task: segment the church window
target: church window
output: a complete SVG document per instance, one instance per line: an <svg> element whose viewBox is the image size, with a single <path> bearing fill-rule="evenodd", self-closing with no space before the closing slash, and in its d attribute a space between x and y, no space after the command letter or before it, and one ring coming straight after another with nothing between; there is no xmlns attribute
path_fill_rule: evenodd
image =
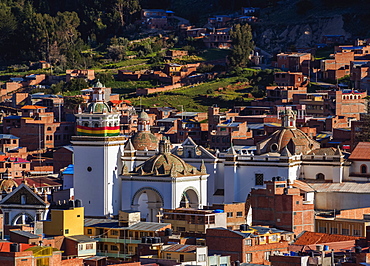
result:
<svg viewBox="0 0 370 266"><path fill-rule="evenodd" d="M22 205L26 204L26 196L25 195L21 195L21 203Z"/></svg>
<svg viewBox="0 0 370 266"><path fill-rule="evenodd" d="M321 173L320 173L316 175L316 180L325 180L325 175Z"/></svg>
<svg viewBox="0 0 370 266"><path fill-rule="evenodd" d="M52 130L50 126L49 128L48 126L47 131L51 131Z"/></svg>
<svg viewBox="0 0 370 266"><path fill-rule="evenodd" d="M274 142L271 146L271 151L272 151L276 152L278 149L278 145L275 143Z"/></svg>
<svg viewBox="0 0 370 266"><path fill-rule="evenodd" d="M96 123L95 122L94 127L99 127L99 125L100 124Z"/></svg>
<svg viewBox="0 0 370 266"><path fill-rule="evenodd" d="M257 173L259 174L255 174L255 185L258 186L263 186L264 184L264 178L263 174Z"/></svg>
<svg viewBox="0 0 370 266"><path fill-rule="evenodd" d="M365 165L361 165L361 174L366 174L367 172L367 166Z"/></svg>
<svg viewBox="0 0 370 266"><path fill-rule="evenodd" d="M87 123L86 121L84 124L85 127L88 127L89 125L88 121Z"/></svg>

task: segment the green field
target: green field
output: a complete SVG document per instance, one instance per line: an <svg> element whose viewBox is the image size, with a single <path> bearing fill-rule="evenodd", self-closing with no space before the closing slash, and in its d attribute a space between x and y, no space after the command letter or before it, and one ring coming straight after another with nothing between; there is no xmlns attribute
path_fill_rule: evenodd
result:
<svg viewBox="0 0 370 266"><path fill-rule="evenodd" d="M249 87L248 84L242 84L236 83L238 77L232 77L230 78L225 78L212 81L198 85L185 87L179 89L175 89L167 92L163 92L140 97L130 98L130 101L132 101L133 105L139 105L141 104L147 107L165 107L163 106L178 108L182 106L185 111L195 111L202 112L207 111L208 107L215 104L224 109L231 108L237 103L241 105L245 105L249 101L253 99L248 98L249 94L245 92L245 88Z"/></svg>

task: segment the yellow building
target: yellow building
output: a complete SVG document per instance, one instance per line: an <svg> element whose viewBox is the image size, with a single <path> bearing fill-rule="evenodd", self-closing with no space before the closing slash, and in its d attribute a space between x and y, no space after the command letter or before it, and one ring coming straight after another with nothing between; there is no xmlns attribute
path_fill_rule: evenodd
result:
<svg viewBox="0 0 370 266"><path fill-rule="evenodd" d="M155 238L155 242L158 243L159 233L160 231L164 231L168 228L171 229L171 224L167 223L141 222L127 224L123 224L122 221L109 219L94 219L90 218L85 220L85 228L84 234L98 241L97 246L97 256L103 256L128 259L137 253L138 249L138 244L142 243L144 237L153 238Z"/></svg>
<svg viewBox="0 0 370 266"><path fill-rule="evenodd" d="M343 235L363 237L366 237L366 230L370 225L370 215L364 215L364 219L333 218L317 217L315 219L315 231L321 233L338 234Z"/></svg>
<svg viewBox="0 0 370 266"><path fill-rule="evenodd" d="M161 253L161 258L164 259L175 260L180 263L185 262L196 262L193 264L198 265L207 265L208 251L207 246L188 245L174 244L175 245L171 245L163 246Z"/></svg>
<svg viewBox="0 0 370 266"><path fill-rule="evenodd" d="M59 236L65 236L84 235L84 207L74 207L76 208L64 209L51 209L51 221L43 221L43 229L45 235Z"/></svg>

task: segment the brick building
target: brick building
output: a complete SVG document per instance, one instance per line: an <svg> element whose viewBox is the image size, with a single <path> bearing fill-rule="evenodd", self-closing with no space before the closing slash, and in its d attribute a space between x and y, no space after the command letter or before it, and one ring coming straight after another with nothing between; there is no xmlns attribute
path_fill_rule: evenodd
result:
<svg viewBox="0 0 370 266"><path fill-rule="evenodd" d="M76 69L72 70L66 70L66 82L68 82L74 78L81 78L86 79L91 81L95 79L95 75L94 70L89 69L83 70L79 69Z"/></svg>
<svg viewBox="0 0 370 266"><path fill-rule="evenodd" d="M4 118L3 125L3 129L4 133L14 135L20 138L19 145L23 147L27 147L28 150L35 150L39 149L52 148L56 146L61 146L69 144L70 137L74 134L74 124L70 122L54 122L54 114L51 112L46 112L46 107L33 105L26 105L21 108L22 112L22 116L9 116Z"/></svg>
<svg viewBox="0 0 370 266"><path fill-rule="evenodd" d="M267 225L293 232L297 235L303 231L314 231L314 209L313 198L314 194L313 189L308 186L303 182L297 180L291 185L286 181L279 181L275 180L266 182L266 189L251 190L251 201L253 225Z"/></svg>
<svg viewBox="0 0 370 266"><path fill-rule="evenodd" d="M218 204L214 204L211 206L204 207L207 209L219 210L223 210L226 214L226 225L228 229L234 230L238 230L242 224L246 224L246 215L248 210L246 210L246 203L244 202L238 202L240 203Z"/></svg>
<svg viewBox="0 0 370 266"><path fill-rule="evenodd" d="M218 254L231 256L231 261L240 261L240 263L269 264L269 256L278 253L286 253L288 250L288 242L293 241L293 233L273 228L263 227L259 227L255 227L245 228L245 231L234 231L227 229L221 228L207 229L206 242L209 250L209 254Z"/></svg>
<svg viewBox="0 0 370 266"><path fill-rule="evenodd" d="M207 229L209 228L226 227L226 213L220 212L216 212L212 210L201 210L186 208L178 208L174 210L168 209L164 209L163 214L163 221L172 225L174 232L179 233L192 233L205 234Z"/></svg>
<svg viewBox="0 0 370 266"><path fill-rule="evenodd" d="M279 53L281 54L277 54L277 61L273 62L273 66L281 69L296 72L301 72L305 75L309 74L310 63L311 59L311 54L307 53Z"/></svg>

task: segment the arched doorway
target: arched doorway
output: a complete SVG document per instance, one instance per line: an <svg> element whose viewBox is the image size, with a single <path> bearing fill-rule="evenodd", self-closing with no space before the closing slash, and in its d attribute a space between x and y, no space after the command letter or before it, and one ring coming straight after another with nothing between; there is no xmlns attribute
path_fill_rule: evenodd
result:
<svg viewBox="0 0 370 266"><path fill-rule="evenodd" d="M152 188L146 187L142 188L136 192L133 198L131 206L133 210L140 211L141 219L142 221L151 222L158 222L159 220L157 216L160 210L163 206L163 198L159 192Z"/></svg>
<svg viewBox="0 0 370 266"><path fill-rule="evenodd" d="M179 207L188 208L193 208L198 209L199 207L199 198L198 193L195 188L188 188L186 189L185 189L182 195Z"/></svg>
<svg viewBox="0 0 370 266"><path fill-rule="evenodd" d="M25 212L17 214L13 219L12 218L11 225L19 225L32 224L30 223L34 222L34 218L29 214Z"/></svg>

